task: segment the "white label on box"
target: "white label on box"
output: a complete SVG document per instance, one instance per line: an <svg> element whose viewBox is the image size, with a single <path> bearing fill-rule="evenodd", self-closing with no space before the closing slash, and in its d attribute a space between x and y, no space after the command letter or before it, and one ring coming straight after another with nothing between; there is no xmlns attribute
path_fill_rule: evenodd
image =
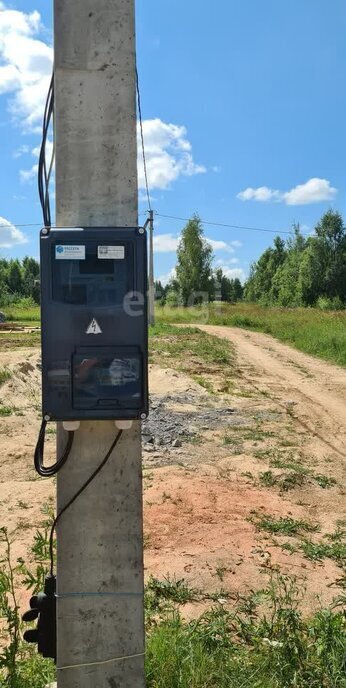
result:
<svg viewBox="0 0 346 688"><path fill-rule="evenodd" d="M125 258L125 246L108 246L102 245L104 246L98 246L98 259L106 259L121 260Z"/></svg>
<svg viewBox="0 0 346 688"><path fill-rule="evenodd" d="M76 260L85 260L85 245L68 245L56 245L55 250L55 259Z"/></svg>

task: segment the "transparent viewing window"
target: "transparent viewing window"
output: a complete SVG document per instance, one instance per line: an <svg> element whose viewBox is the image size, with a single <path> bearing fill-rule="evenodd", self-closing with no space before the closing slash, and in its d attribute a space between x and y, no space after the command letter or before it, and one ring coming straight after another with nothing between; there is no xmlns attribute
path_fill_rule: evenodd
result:
<svg viewBox="0 0 346 688"><path fill-rule="evenodd" d="M86 355L80 354L73 355L73 406L77 409L130 406L135 408L141 406L142 382L142 367L140 354L121 355L118 351L113 354L100 354L95 347L95 353L90 352Z"/></svg>

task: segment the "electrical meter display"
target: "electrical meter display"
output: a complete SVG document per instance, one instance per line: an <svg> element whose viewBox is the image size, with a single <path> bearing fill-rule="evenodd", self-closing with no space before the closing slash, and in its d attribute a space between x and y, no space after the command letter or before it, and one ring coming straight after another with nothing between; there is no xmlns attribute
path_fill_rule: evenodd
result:
<svg viewBox="0 0 346 688"><path fill-rule="evenodd" d="M43 416L53 420L114 419L136 419L148 412L147 353L147 269L146 234L142 228L78 228L41 230L41 293Z"/></svg>

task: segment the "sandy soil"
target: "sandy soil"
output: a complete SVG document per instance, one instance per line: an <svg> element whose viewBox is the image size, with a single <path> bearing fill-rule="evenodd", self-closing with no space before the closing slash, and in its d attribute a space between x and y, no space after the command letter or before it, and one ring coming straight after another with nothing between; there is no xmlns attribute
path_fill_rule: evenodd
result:
<svg viewBox="0 0 346 688"><path fill-rule="evenodd" d="M232 393L211 395L189 377L169 368L150 366L151 393L154 403L161 400L168 413L171 407L181 418L182 428L192 408L232 408L232 420L227 428L217 423L201 428L195 442L183 442L177 446L144 453L145 557L146 576L185 578L188 583L205 591L233 597L264 586L263 574L275 568L297 575L307 590L304 603L308 609L330 602L340 591L336 584L343 572L330 558L315 562L305 558L301 552L290 553L280 547L285 542L299 544L299 538L275 537L256 528L253 521L260 513L306 520L319 524L322 532L308 536L315 541L321 540L324 534L333 532L338 521L345 518L344 478L345 436L344 402L346 390L346 372L282 345L270 337L231 328L203 327L208 332L230 339L237 351L236 367L229 372L233 383ZM32 348L1 352L0 366L11 369L12 378L0 388L0 403L13 408L10 416L0 418L1 463L0 468L0 526L7 525L14 539L14 556L26 556L36 528L43 521L42 504L54 503L55 481L38 479L33 468L33 452L40 421L39 397L40 375L38 350ZM279 456L283 460L300 462L309 472L301 483L286 491L279 486L265 486L259 476L268 469L280 479L290 472L271 464ZM336 479L336 484L325 490L314 479L315 473ZM47 459L55 453L55 430L47 436ZM233 436L231 443L224 443L227 431Z"/></svg>
<svg viewBox="0 0 346 688"><path fill-rule="evenodd" d="M200 328L211 334L229 339L236 348L240 373L253 384L269 390L273 398L286 404L290 400L294 402L294 410L298 421L324 444L342 457L346 459L346 370L309 356L277 341L268 335L233 328L213 326L204 326Z"/></svg>

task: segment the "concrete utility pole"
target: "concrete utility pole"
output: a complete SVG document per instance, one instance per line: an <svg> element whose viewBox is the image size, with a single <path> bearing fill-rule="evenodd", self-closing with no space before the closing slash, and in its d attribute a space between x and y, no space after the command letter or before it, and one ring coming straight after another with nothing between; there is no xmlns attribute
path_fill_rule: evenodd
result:
<svg viewBox="0 0 346 688"><path fill-rule="evenodd" d="M149 312L149 316L148 320L150 325L155 325L155 294L154 271L154 252L153 241L154 219L154 213L151 209L149 212L149 270L148 274L149 288L148 298Z"/></svg>
<svg viewBox="0 0 346 688"><path fill-rule="evenodd" d="M58 688L141 688L145 686L144 667L142 493L140 423L135 421L132 429L124 432L112 458L95 480L61 519L57 529L58 545ZM54 0L55 34L56 222L58 226L137 226L138 218L135 82L135 0ZM100 463L115 437L116 429L113 422L83 422L76 434L72 454L57 479L58 509L63 507ZM65 432L58 427L58 453L65 444Z"/></svg>

